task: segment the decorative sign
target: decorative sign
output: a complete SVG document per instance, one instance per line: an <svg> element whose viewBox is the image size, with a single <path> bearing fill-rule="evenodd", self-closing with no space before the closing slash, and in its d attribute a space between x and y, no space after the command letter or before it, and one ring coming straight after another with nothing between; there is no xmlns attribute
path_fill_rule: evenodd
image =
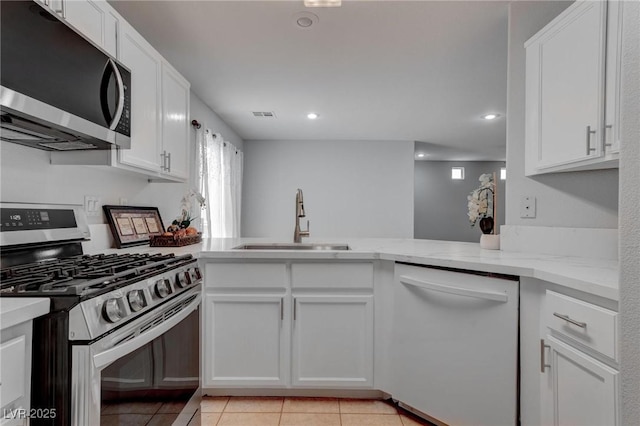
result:
<svg viewBox="0 0 640 426"><path fill-rule="evenodd" d="M164 232L164 227L157 207L138 207L126 206L104 205L103 208L111 229L117 248L148 244L151 236L160 235Z"/></svg>

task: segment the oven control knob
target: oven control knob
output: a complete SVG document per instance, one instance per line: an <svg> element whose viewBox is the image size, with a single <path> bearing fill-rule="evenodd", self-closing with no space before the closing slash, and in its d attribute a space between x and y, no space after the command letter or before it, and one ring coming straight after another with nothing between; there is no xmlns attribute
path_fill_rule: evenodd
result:
<svg viewBox="0 0 640 426"><path fill-rule="evenodd" d="M127 296L129 304L131 308L132 312L137 312L144 308L145 306L144 294L142 290L134 290L129 292Z"/></svg>
<svg viewBox="0 0 640 426"><path fill-rule="evenodd" d="M163 280L158 280L155 285L155 292L158 297L163 298L167 297L171 292L170 281L167 279L161 279Z"/></svg>
<svg viewBox="0 0 640 426"><path fill-rule="evenodd" d="M183 271L185 272L180 272L176 274L176 283L179 287L183 288L185 287L189 284L191 284L191 279L190 275L188 271Z"/></svg>
<svg viewBox="0 0 640 426"><path fill-rule="evenodd" d="M104 303L102 313L104 318L109 322L114 323L120 320L126 315L123 311L122 307L117 298L111 298Z"/></svg>
<svg viewBox="0 0 640 426"><path fill-rule="evenodd" d="M200 270L198 267L196 267L191 270L192 278L192 282L195 282L201 279L202 277Z"/></svg>

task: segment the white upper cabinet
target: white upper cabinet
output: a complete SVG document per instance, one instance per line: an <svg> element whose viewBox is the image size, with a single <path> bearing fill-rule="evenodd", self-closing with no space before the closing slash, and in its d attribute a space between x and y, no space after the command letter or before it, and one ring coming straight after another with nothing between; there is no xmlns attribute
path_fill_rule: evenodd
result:
<svg viewBox="0 0 640 426"><path fill-rule="evenodd" d="M620 148L620 108L621 92L622 28L622 15L624 2L620 1L611 1L608 5L608 14L606 62L606 73L605 128L604 141L607 151L613 153L618 153Z"/></svg>
<svg viewBox="0 0 640 426"><path fill-rule="evenodd" d="M187 179L189 174L188 164L189 156L189 113L190 83L165 62L162 65L162 129L163 173L178 178Z"/></svg>
<svg viewBox="0 0 640 426"><path fill-rule="evenodd" d="M161 169L161 111L160 95L162 90L161 81L161 74L162 58L132 26L122 22L119 40L120 61L131 70L131 123L131 148L118 150L120 162L127 165L159 173Z"/></svg>
<svg viewBox="0 0 640 426"><path fill-rule="evenodd" d="M189 178L190 102L190 83L175 70L155 49L104 0L49 0L41 2L71 24L75 29L116 58L131 71L131 148L108 151L51 153L51 164L64 164L110 166L142 174L156 181L184 182Z"/></svg>
<svg viewBox="0 0 640 426"><path fill-rule="evenodd" d="M72 1L65 1L63 10L65 19L69 23L86 37L101 47L113 57L117 57L117 42L118 18L114 10L103 0L74 0Z"/></svg>
<svg viewBox="0 0 640 426"><path fill-rule="evenodd" d="M526 175L553 172L617 167L617 156L612 149L618 130L608 126L617 122L617 90L619 70L617 55L620 39L617 35L620 7L617 2L577 1L526 43Z"/></svg>

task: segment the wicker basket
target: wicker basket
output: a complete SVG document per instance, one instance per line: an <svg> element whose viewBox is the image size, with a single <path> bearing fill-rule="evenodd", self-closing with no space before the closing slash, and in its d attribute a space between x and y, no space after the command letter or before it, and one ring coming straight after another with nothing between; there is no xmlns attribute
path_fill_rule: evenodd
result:
<svg viewBox="0 0 640 426"><path fill-rule="evenodd" d="M196 235L190 235L182 237L172 236L165 236L159 235L150 237L150 247L179 247L194 244L200 243L202 240L200 232Z"/></svg>

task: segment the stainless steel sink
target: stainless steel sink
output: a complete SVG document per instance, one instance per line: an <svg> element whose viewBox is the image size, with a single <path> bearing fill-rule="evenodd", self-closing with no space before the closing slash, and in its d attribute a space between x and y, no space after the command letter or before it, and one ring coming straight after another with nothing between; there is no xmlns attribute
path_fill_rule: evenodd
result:
<svg viewBox="0 0 640 426"><path fill-rule="evenodd" d="M350 250L350 247L346 244L334 244L312 243L307 244L299 243L255 243L251 244L246 244L233 247L233 249L240 250L308 250L341 251Z"/></svg>

